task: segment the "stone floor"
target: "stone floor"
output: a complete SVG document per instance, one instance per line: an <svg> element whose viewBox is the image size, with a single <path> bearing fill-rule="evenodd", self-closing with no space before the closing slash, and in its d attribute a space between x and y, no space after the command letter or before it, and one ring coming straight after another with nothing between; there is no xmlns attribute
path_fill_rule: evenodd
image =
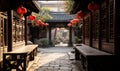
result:
<svg viewBox="0 0 120 71"><path fill-rule="evenodd" d="M74 53L70 53L75 50L72 48L74 47L51 47L47 48L38 48L38 54L35 61L29 70L30 71L83 71L81 69L80 62L75 60L74 59Z"/></svg>

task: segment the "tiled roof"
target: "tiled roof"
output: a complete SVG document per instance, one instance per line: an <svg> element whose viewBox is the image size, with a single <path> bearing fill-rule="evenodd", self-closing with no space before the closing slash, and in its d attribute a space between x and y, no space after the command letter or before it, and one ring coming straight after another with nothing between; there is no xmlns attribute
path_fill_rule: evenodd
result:
<svg viewBox="0 0 120 71"><path fill-rule="evenodd" d="M50 12L50 14L52 17L52 19L47 19L46 22L68 22L76 16L74 15L67 14L63 12Z"/></svg>

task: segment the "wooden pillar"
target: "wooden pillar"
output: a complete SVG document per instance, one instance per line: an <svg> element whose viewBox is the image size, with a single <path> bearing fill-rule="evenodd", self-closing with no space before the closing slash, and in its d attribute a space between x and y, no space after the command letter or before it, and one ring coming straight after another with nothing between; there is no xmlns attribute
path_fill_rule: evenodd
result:
<svg viewBox="0 0 120 71"><path fill-rule="evenodd" d="M120 5L119 2L120 4L120 0L113 0L114 3L113 6L114 4L113 9L114 9L113 12L113 20L114 24L113 22L114 26L114 32L115 30L114 35L114 45L115 43L114 47L115 45L114 50L114 54L116 57L114 61L115 64L113 65L115 68L114 67L115 71L117 71L119 68L120 54L120 7L119 9Z"/></svg>
<svg viewBox="0 0 120 71"><path fill-rule="evenodd" d="M109 29L110 25L109 16L109 10L110 12L109 7L109 0L106 0L106 11L107 9L106 14L106 18L107 16L106 20L107 18L106 23L107 21L106 26L109 26L107 27L106 28L106 33L107 31L106 36L106 42L107 42L111 41L109 40L110 36L109 37L110 31L109 33L110 27Z"/></svg>
<svg viewBox="0 0 120 71"><path fill-rule="evenodd" d="M90 16L91 18L89 27L90 29L90 30L89 34L90 32L89 36L90 34L89 45L92 47L93 33L93 28L92 30L93 21L94 17L93 19L93 14L94 13L90 12Z"/></svg>
<svg viewBox="0 0 120 71"><path fill-rule="evenodd" d="M11 10L7 10L8 20L8 28L7 26L8 30L8 52L11 51L12 51L12 44L13 46L12 41L13 43L12 38L13 38L12 35L12 30L13 18L13 11Z"/></svg>
<svg viewBox="0 0 120 71"><path fill-rule="evenodd" d="M97 49L101 50L102 48L102 22L101 24L102 20L101 14L102 16L101 11L101 4L100 4L99 17L99 34L98 39L99 37L98 41L99 39L98 43L98 47L100 48Z"/></svg>
<svg viewBox="0 0 120 71"><path fill-rule="evenodd" d="M86 25L85 20L83 17L83 22L82 26L83 24L82 29L82 43L85 44L85 31L86 33L85 28L85 23Z"/></svg>
<svg viewBox="0 0 120 71"><path fill-rule="evenodd" d="M115 41L115 56L116 54L119 58L120 56L120 7L119 9L120 5L119 2L120 4L120 0L114 0L114 11L113 9L114 13L113 11L114 15L114 21L113 19L115 26L115 30L114 28L115 32L115 37L114 35Z"/></svg>
<svg viewBox="0 0 120 71"><path fill-rule="evenodd" d="M28 37L28 32L27 28L28 30L27 20L27 16L25 14L25 24L24 22L25 30L25 45L27 45Z"/></svg>
<svg viewBox="0 0 120 71"><path fill-rule="evenodd" d="M69 30L69 41L68 46L73 46L72 39L72 27L70 27Z"/></svg>
<svg viewBox="0 0 120 71"><path fill-rule="evenodd" d="M51 46L51 40L52 42L51 37L51 26L49 26L49 43Z"/></svg>

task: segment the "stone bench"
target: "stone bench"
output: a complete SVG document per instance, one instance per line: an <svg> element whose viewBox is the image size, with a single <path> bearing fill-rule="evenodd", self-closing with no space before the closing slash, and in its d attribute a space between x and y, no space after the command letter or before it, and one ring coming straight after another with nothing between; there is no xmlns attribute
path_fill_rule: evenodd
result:
<svg viewBox="0 0 120 71"><path fill-rule="evenodd" d="M22 46L22 47L10 52L4 53L3 54L3 71L13 71L11 70L20 71L26 71L29 63L30 61L34 60L34 58L37 54L37 49L38 45L25 45L27 46Z"/></svg>
<svg viewBox="0 0 120 71"><path fill-rule="evenodd" d="M113 71L111 69L114 56L112 54L102 51L99 50L83 44L76 44L74 45L75 53L75 58L76 60L80 60L82 65L82 68L86 71Z"/></svg>

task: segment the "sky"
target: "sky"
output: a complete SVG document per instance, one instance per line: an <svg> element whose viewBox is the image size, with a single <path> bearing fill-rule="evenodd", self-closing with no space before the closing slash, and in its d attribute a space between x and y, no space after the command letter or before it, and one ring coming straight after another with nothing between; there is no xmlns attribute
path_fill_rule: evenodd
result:
<svg viewBox="0 0 120 71"><path fill-rule="evenodd" d="M51 11L58 12L64 12L64 10L61 4L64 4L64 1L37 1L43 4L57 4L57 5L53 7L49 7ZM61 6L60 7L60 5L61 5Z"/></svg>
<svg viewBox="0 0 120 71"><path fill-rule="evenodd" d="M65 1L39 1L37 2L47 3L45 4L50 3L48 4L52 3L55 3L60 2L58 3L63 3Z"/></svg>

